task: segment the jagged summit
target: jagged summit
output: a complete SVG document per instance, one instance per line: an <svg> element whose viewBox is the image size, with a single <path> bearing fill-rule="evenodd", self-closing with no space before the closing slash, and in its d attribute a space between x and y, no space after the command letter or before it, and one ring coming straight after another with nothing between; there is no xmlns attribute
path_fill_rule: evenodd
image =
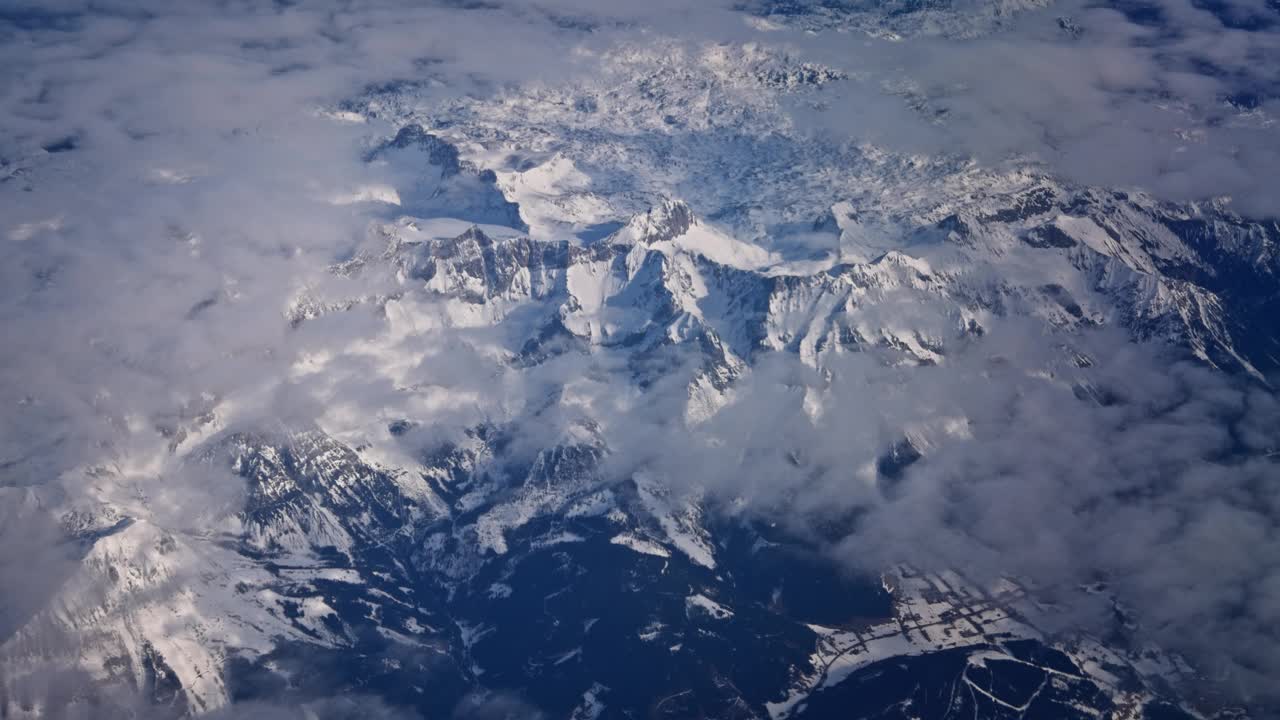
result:
<svg viewBox="0 0 1280 720"><path fill-rule="evenodd" d="M419 124L411 123L401 128L393 138L377 145L366 154L365 161L385 171L392 181L393 201L403 212L422 218L445 217L477 223L505 226L525 231L529 229L521 216L519 205L507 199L498 186L497 177L492 170L478 168L461 158L456 146L439 136L428 132Z"/></svg>
<svg viewBox="0 0 1280 720"><path fill-rule="evenodd" d="M393 149L398 150L406 150L417 149L425 152L428 164L438 166L443 175L450 176L459 174L463 167L457 150L454 146L437 136L427 132L421 125L414 123L402 127L392 139L380 145L368 154L368 159L373 160Z"/></svg>
<svg viewBox="0 0 1280 720"><path fill-rule="evenodd" d="M664 199L647 211L634 216L620 229L605 239L606 244L647 247L666 252L681 252L700 256L721 264L744 269L758 269L777 263L780 258L754 243L741 241L728 232L700 220L687 203L677 200Z"/></svg>
<svg viewBox="0 0 1280 720"><path fill-rule="evenodd" d="M672 241L684 235L701 223L686 202L664 198L645 212L632 217L628 223L608 239L611 242L627 244L652 244Z"/></svg>

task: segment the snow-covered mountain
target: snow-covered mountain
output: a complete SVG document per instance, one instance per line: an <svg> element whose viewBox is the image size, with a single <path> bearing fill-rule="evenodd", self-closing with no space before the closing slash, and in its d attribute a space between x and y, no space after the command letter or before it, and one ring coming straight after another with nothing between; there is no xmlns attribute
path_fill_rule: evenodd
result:
<svg viewBox="0 0 1280 720"><path fill-rule="evenodd" d="M1052 388L1055 400L1100 412L1127 401L1095 339L1117 337L1260 388L1280 370L1280 223L1241 217L1226 200L1175 205L1138 190L1079 186L1023 160L991 168L966 158L896 154L870 144L825 141L794 124L792 110L822 106L824 88L851 81L848 73L752 45L694 47L654 42L602 52L594 79L473 96L436 96L414 83L373 88L332 113L370 128L362 159L375 181L331 200L373 217L364 233L321 274L291 279L289 305L267 310L292 349L288 382L307 398L307 413L249 411L251 397L206 396L155 427L156 443L143 449L103 447L103 461L72 470L55 486L0 486L9 524L57 538L64 556L58 583L31 589L26 605L0 615L0 717L198 715L261 699L288 704L355 692L432 717L451 717L460 702L514 694L549 717L779 718L949 718L1208 718L1227 704L1203 666L1154 643L1104 576L1077 590L1111 612L1104 626L1082 624L1031 577L896 562L871 574L842 562L834 548L859 522L862 505L827 503L812 487L837 476L848 495L883 500L917 467L990 428L940 401L856 427L843 388L849 366L890 370L902 389L931 368L958 368L960 381ZM863 3L766 3L744 7L757 22L925 35L956 11L949 3L898 3L886 14ZM941 34L970 37L1037 3L983 3L973 22ZM794 438L822 432L848 446L814 460ZM769 466L757 438L734 441L753 417L786 463ZM194 521L171 509L207 492L226 501ZM788 475L781 492L757 492L754 468ZM884 87L917 114L931 111L911 87ZM864 399L892 404L894 387Z"/></svg>
<svg viewBox="0 0 1280 720"><path fill-rule="evenodd" d="M472 688L518 689L555 716L607 717L637 710L665 717L826 717L844 702L918 707L926 715L1158 716L1155 698L1176 702L1168 686L1195 672L1176 656L1037 629L1045 612L1015 579L987 588L959 575L887 568L882 585L844 577L808 540L729 514L714 501L645 473L612 477L609 419L594 418L568 383L509 419L475 425L449 441L429 440L433 415L358 419L354 426L221 431L176 449L184 466L228 469L247 483L244 507L221 533L172 530L107 503L61 516L81 554L72 578L5 645L8 713L33 718L50 708L24 704L22 683L52 664L78 665L101 681L130 683L176 714L209 710L263 692L305 695L337 682L443 714ZM331 270L349 283L308 288L281 319L299 332L347 313L375 314L386 323L368 351L386 368L404 363L398 339L449 329L508 373L531 373L566 356L587 357L619 396L640 396L673 377L684 377L683 422L697 426L731 403L735 388L761 357L782 352L821 372L837 357L860 352L892 367L946 364L1012 317L1037 323L1058 351L1041 370L1075 382L1081 402L1092 402L1088 358L1070 347L1075 332L1106 324L1180 345L1204 361L1241 374L1273 367L1275 338L1241 332L1273 303L1277 229L1212 208L1175 208L1141 197L1039 182L1034 190L1002 196L994 213L965 207L907 233L897 248L874 247L851 204L836 204L819 228L842 250L800 259L737 239L678 201L662 201L596 242L533 240L516 229L406 217L375 226L360 251ZM875 473L890 479L928 451L930 428L901 428L906 440L884 448ZM535 421L561 428L533 447L522 435ZM194 423L218 425L218 408ZM323 359L305 372L324 374Z"/></svg>

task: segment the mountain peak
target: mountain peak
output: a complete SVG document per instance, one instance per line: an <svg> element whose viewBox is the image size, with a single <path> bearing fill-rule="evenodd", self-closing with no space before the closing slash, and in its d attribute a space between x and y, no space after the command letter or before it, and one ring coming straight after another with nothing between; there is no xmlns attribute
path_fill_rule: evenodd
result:
<svg viewBox="0 0 1280 720"><path fill-rule="evenodd" d="M652 244L673 240L685 234L700 222L686 202L674 199L663 198L646 212L633 216L629 222L615 234L614 240L630 244Z"/></svg>

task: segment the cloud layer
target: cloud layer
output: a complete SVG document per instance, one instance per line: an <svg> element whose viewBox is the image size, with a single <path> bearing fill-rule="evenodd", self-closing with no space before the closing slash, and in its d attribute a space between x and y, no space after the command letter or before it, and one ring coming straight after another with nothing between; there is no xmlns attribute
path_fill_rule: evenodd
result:
<svg viewBox="0 0 1280 720"><path fill-rule="evenodd" d="M788 107L795 126L838 144L874 143L898 152L966 156L995 167L1015 158L1081 182L1142 187L1174 200L1203 200L1227 194L1246 215L1274 216L1280 204L1280 16L1272 4L1239 2L1202 7L1180 0L1118 10L1072 3L1019 15L997 34L965 40L923 36L897 42L748 22L728 4L556 2L541 3L223 3L0 2L0 329L0 589L0 638L54 590L73 559L40 509L102 487L58 478L71 469L109 464L134 483L112 501L144 487L167 527L196 527L233 517L239 489L192 478L174 485L173 432L220 403L244 426L383 412L399 400L395 381L358 349L387 330L383 317L351 314L292 330L283 315L302 290L320 280L396 208L359 199L398 180L390 170L364 161L369 146L398 129L343 116L339 104L369 88L407 82L438 101L594 77L598 53L624 43L762 43L849 75L819 106ZM566 358L516 379L472 347L469 330L432 330L401 344L425 359L407 373L422 385L448 389L450 401L429 407L441 425L460 427L537 402L547 389L569 384L605 427L617 476L648 467L732 507L794 523L802 533L834 524L829 551L865 572L899 561L1026 575L1050 596L1079 601L1074 588L1101 580L1139 613L1148 635L1225 668L1246 695L1263 692L1280 670L1275 631L1280 598L1280 501L1275 460L1280 410L1273 395L1103 333L1082 339L1098 362L1084 375L1116 402L1077 399L1070 384L1027 375L1050 350L1037 330L1010 325L944 367L901 370L854 358L821 374L787 356L764 358L728 411L691 435L676 424L687 378L679 374L628 406L612 394L609 359ZM928 451L899 481L885 485L869 466L906 428L916 428ZM322 377L298 374L300 357L338 354ZM534 423L523 438L535 447L562 429ZM29 558L45 557L49 572L32 582ZM825 397L816 416L806 389Z"/></svg>

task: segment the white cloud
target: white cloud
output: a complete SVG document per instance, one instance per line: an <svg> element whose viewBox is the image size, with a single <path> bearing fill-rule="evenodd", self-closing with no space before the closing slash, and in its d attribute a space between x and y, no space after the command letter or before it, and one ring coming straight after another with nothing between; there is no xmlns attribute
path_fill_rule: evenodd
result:
<svg viewBox="0 0 1280 720"><path fill-rule="evenodd" d="M762 360L731 406L695 433L672 429L688 388L681 368L644 396L620 396L608 381L617 359L566 356L520 376L497 360L506 328L458 327L443 307L402 303L391 320L431 332L391 332L375 313L337 314L292 330L282 315L303 288L322 283L376 293L390 288L328 277L323 270L363 244L371 222L385 219L400 178L361 157L370 142L396 130L336 106L365 87L402 79L424 83L419 102L471 95L502 99L506 87L560 87L570 78L597 80L605 50L650 45L703 48L718 42L766 42L850 74L814 107L783 107L786 121L844 143L874 142L896 151L974 156L992 166L1018 155L1079 181L1140 186L1179 200L1231 195L1242 211L1272 216L1280 205L1279 39L1271 29L1243 32L1180 0L1161 2L1168 28L1143 27L1108 9L1076 4L1023 14L998 35L965 40L937 37L888 42L838 32L810 35L770 21L728 22L726 4L579 2L476 9L360 1L331 12L326 4L0 3L0 229L7 240L0 274L0 502L16 504L76 466L164 455L155 424L190 420L213 398L240 421L350 426L352 417L423 413L456 427L519 412L572 379L575 406L530 422L520 441L536 448L586 412L602 420L618 474L650 466L801 526L820 514L863 513L831 551L865 569L896 560L1021 572L1056 592L1104 573L1121 596L1143 607L1153 636L1232 663L1243 685L1259 689L1280 670L1273 629L1280 595L1280 509L1274 457L1280 411L1273 396L1102 335L1087 337L1101 363L1089 375L1127 401L1100 407L1075 399L1068 384L1025 375L1042 364L1044 336L1012 325L942 367L904 372L855 357L825 376L783 355ZM133 468L157 499L151 510L176 526L225 516L238 497L190 477L211 515L193 516L160 478L172 465ZM891 494L857 474L908 427L934 444ZM0 588L30 554L52 546L49 581L28 588L38 601L66 568L48 522L36 513L22 545L0 544ZM1267 16L1270 5L1240 3L1230 17ZM1069 12L1084 32L1073 40L1055 22ZM802 389L825 391L819 423ZM298 373L299 360L321 357L323 372ZM70 137L73 149L47 152ZM70 481L60 491L88 492Z"/></svg>

